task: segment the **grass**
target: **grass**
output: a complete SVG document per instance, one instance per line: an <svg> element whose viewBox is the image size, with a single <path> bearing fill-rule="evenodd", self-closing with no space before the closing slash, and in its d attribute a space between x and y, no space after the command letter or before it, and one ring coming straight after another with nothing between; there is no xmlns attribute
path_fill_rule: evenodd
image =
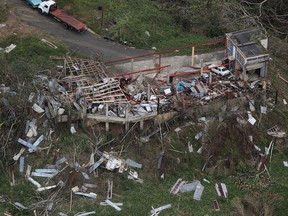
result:
<svg viewBox="0 0 288 216"><path fill-rule="evenodd" d="M182 32L181 28L177 25L171 16L167 12L160 10L155 2L150 0L136 0L108 1L96 0L92 1L78 0L63 0L58 3L60 8L64 8L64 10L87 23L89 27L101 35L107 35L121 42L127 41L130 45L139 48L152 49L150 48L155 47L159 50L165 50L189 44L205 42L208 38L199 34L197 35L193 35ZM101 13L103 13L96 8L100 5L103 5L104 15L103 27L101 29Z"/></svg>
<svg viewBox="0 0 288 216"><path fill-rule="evenodd" d="M6 80L6 85L15 84L16 82L21 83L21 81L26 81L28 82L33 80L35 74L42 70L51 69L55 67L56 61L49 58L49 56L56 55L64 55L68 52L68 48L56 41L54 42L58 47L58 49L54 49L48 46L41 41L40 38L34 37L23 37L16 35L14 35L4 41L0 42L0 47L4 48L14 43L17 47L9 53L0 53L0 66L1 64L0 73L0 80Z"/></svg>

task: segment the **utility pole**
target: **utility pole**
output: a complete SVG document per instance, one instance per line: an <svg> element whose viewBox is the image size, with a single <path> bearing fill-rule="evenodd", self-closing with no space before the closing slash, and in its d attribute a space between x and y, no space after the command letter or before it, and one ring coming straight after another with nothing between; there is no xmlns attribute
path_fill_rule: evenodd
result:
<svg viewBox="0 0 288 216"><path fill-rule="evenodd" d="M101 30L103 28L104 16L104 9L102 5L100 5L96 8L100 11L101 11Z"/></svg>

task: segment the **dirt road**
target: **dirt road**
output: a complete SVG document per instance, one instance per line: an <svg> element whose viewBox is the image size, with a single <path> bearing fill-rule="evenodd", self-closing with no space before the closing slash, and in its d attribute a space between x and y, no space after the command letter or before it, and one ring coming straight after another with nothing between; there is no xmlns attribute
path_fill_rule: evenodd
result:
<svg viewBox="0 0 288 216"><path fill-rule="evenodd" d="M115 43L106 41L98 36L91 33L87 31L83 33L79 34L79 33L64 29L63 25L52 18L48 16L38 14L37 10L34 10L26 5L25 1L17 0L8 0L7 3L18 18L25 23L29 25L39 29L45 31L54 36L60 38L72 49L80 53L85 56L90 57L96 53L100 53L104 61L118 59L135 56L144 54L149 53L149 51L136 49Z"/></svg>

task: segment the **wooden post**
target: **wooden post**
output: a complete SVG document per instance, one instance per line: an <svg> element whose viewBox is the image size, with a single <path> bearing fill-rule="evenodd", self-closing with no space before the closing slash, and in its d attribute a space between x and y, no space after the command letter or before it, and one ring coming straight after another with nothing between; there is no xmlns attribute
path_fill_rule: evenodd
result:
<svg viewBox="0 0 288 216"><path fill-rule="evenodd" d="M203 59L200 59L201 68L200 73L201 77L203 74Z"/></svg>
<svg viewBox="0 0 288 216"><path fill-rule="evenodd" d="M144 120L141 120L140 123L140 130L142 131L144 128Z"/></svg>
<svg viewBox="0 0 288 216"><path fill-rule="evenodd" d="M150 84L148 84L147 89L147 101L149 101L151 96L150 93L151 95L150 88Z"/></svg>
<svg viewBox="0 0 288 216"><path fill-rule="evenodd" d="M128 115L129 111L128 106L128 104L126 104L125 118L125 131L127 132L129 129Z"/></svg>
<svg viewBox="0 0 288 216"><path fill-rule="evenodd" d="M108 133L109 130L109 123L107 120L105 123L105 128ZM109 105L110 104L106 103L106 112L105 110L106 117L108 117L108 113L109 109L108 111Z"/></svg>
<svg viewBox="0 0 288 216"><path fill-rule="evenodd" d="M159 54L159 63L158 61L159 65L159 69L158 73L162 72L161 71L161 62L162 58L161 60L161 54Z"/></svg>
<svg viewBox="0 0 288 216"><path fill-rule="evenodd" d="M213 83L212 82L212 72L210 70L209 77L209 84Z"/></svg>
<svg viewBox="0 0 288 216"><path fill-rule="evenodd" d="M191 62L191 66L194 66L194 61L195 55L194 57L195 52L195 48L193 45L192 49L192 53Z"/></svg>
<svg viewBox="0 0 288 216"><path fill-rule="evenodd" d="M131 72L135 71L134 70L134 59L132 57L131 62Z"/></svg>

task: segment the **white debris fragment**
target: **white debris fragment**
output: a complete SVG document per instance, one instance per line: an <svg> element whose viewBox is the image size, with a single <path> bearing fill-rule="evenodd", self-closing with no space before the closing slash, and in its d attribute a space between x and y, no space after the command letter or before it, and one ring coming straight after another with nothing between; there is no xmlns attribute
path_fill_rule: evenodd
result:
<svg viewBox="0 0 288 216"><path fill-rule="evenodd" d="M24 157L20 157L19 164L19 172L22 173L24 172Z"/></svg>
<svg viewBox="0 0 288 216"><path fill-rule="evenodd" d="M35 169L35 172L48 173L56 173L59 171L56 169Z"/></svg>
<svg viewBox="0 0 288 216"><path fill-rule="evenodd" d="M37 188L37 192L40 192L52 189L57 187L57 185L53 185L51 186L41 187Z"/></svg>
<svg viewBox="0 0 288 216"><path fill-rule="evenodd" d="M92 192L88 193L79 192L75 192L76 195L80 195L86 197L96 199L97 196L98 195Z"/></svg>
<svg viewBox="0 0 288 216"><path fill-rule="evenodd" d="M180 129L182 128L178 127L177 128L173 130L177 133L178 133L178 132L182 130Z"/></svg>
<svg viewBox="0 0 288 216"><path fill-rule="evenodd" d="M204 188L204 187L200 182L196 187L196 189L193 196L193 199L200 201L201 199Z"/></svg>
<svg viewBox="0 0 288 216"><path fill-rule="evenodd" d="M156 216L162 211L166 209L168 209L172 207L172 205L170 204L166 204L168 205L164 205L154 209L153 206L151 212L151 216Z"/></svg>
<svg viewBox="0 0 288 216"><path fill-rule="evenodd" d="M254 147L257 151L261 152L261 148L256 145L254 145Z"/></svg>
<svg viewBox="0 0 288 216"><path fill-rule="evenodd" d="M20 138L18 138L17 142L18 142L23 145L29 148L30 149L32 149L36 151L37 148L30 143Z"/></svg>
<svg viewBox="0 0 288 216"><path fill-rule="evenodd" d="M201 154L203 149L203 146L201 146L197 151L198 154Z"/></svg>
<svg viewBox="0 0 288 216"><path fill-rule="evenodd" d="M267 114L267 107L261 106L260 105L260 110L262 114Z"/></svg>
<svg viewBox="0 0 288 216"><path fill-rule="evenodd" d="M254 125L256 122L256 120L252 115L250 111L247 112L248 116L248 122L252 125Z"/></svg>
<svg viewBox="0 0 288 216"><path fill-rule="evenodd" d="M10 53L12 50L16 48L16 45L14 44L13 44L9 45L9 46L5 48L4 52L6 53Z"/></svg>
<svg viewBox="0 0 288 216"><path fill-rule="evenodd" d="M48 178L52 178L55 174L56 173L50 173L36 172L32 172L31 176L40 177Z"/></svg>
<svg viewBox="0 0 288 216"><path fill-rule="evenodd" d="M207 182L206 183L210 184L210 181L204 178L203 181Z"/></svg>
<svg viewBox="0 0 288 216"><path fill-rule="evenodd" d="M25 149L26 148L22 147L19 152L19 153L13 156L13 160L17 161L22 154L24 153Z"/></svg>
<svg viewBox="0 0 288 216"><path fill-rule="evenodd" d="M251 112L254 112L255 110L255 104L254 106L255 102L254 100L249 100L249 107Z"/></svg>
<svg viewBox="0 0 288 216"><path fill-rule="evenodd" d="M100 202L100 205L103 206L107 206L110 205L106 202ZM123 203L118 203L112 202L116 205L119 206L123 206Z"/></svg>
<svg viewBox="0 0 288 216"><path fill-rule="evenodd" d="M32 107L33 110L38 113L43 113L46 111L40 107L40 106L35 103L34 103Z"/></svg>
<svg viewBox="0 0 288 216"><path fill-rule="evenodd" d="M80 190L78 186L74 186L76 187L71 188L72 192L75 193L79 191Z"/></svg>
<svg viewBox="0 0 288 216"><path fill-rule="evenodd" d="M42 187L40 183L37 182L37 181L30 177L28 177L27 180L31 182L33 184L38 188L41 188Z"/></svg>
<svg viewBox="0 0 288 216"><path fill-rule="evenodd" d="M268 129L267 130L268 135L279 138L283 138L287 136L286 132L281 129L278 125L276 125Z"/></svg>
<svg viewBox="0 0 288 216"><path fill-rule="evenodd" d="M283 104L286 105L287 105L287 102L284 98L283 100Z"/></svg>
<svg viewBox="0 0 288 216"><path fill-rule="evenodd" d="M108 200L105 200L106 203L118 211L121 211L122 209L114 203L111 201L107 199Z"/></svg>
<svg viewBox="0 0 288 216"><path fill-rule="evenodd" d="M172 93L170 88L168 88L164 90L165 95L168 95Z"/></svg>
<svg viewBox="0 0 288 216"><path fill-rule="evenodd" d="M195 139L198 140L202 137L203 133L201 132L200 132L195 135Z"/></svg>
<svg viewBox="0 0 288 216"><path fill-rule="evenodd" d="M197 186L197 185L201 182L197 180L191 183L184 184L181 186L179 191L183 193L186 192L195 191Z"/></svg>
<svg viewBox="0 0 288 216"><path fill-rule="evenodd" d="M283 165L286 167L288 167L288 161L283 161Z"/></svg>
<svg viewBox="0 0 288 216"><path fill-rule="evenodd" d="M228 191L226 185L227 184L221 183L216 183L215 186L215 188L217 192L218 196L227 198L228 196Z"/></svg>
<svg viewBox="0 0 288 216"><path fill-rule="evenodd" d="M96 214L96 212L94 211L90 212L77 213L75 216L87 216L92 214Z"/></svg>
<svg viewBox="0 0 288 216"><path fill-rule="evenodd" d="M56 165L61 165L63 163L67 161L68 160L64 157L62 157L62 158L56 161Z"/></svg>
<svg viewBox="0 0 288 216"><path fill-rule="evenodd" d="M83 185L88 188L97 188L97 185L95 184L84 183Z"/></svg>
<svg viewBox="0 0 288 216"><path fill-rule="evenodd" d="M191 153L193 153L193 147L191 143L190 142L189 140L188 145L188 151Z"/></svg>
<svg viewBox="0 0 288 216"><path fill-rule="evenodd" d="M63 108L59 108L57 112L59 116L60 115L63 115L65 111L65 109Z"/></svg>
<svg viewBox="0 0 288 216"><path fill-rule="evenodd" d="M30 154L31 153L37 150L37 146L44 140L44 135L41 135L33 144L33 148L29 148L28 150Z"/></svg>
<svg viewBox="0 0 288 216"><path fill-rule="evenodd" d="M74 125L71 125L70 130L71 134L75 134L76 133L76 129L75 129Z"/></svg>
<svg viewBox="0 0 288 216"><path fill-rule="evenodd" d="M43 38L43 39L40 40L49 46L54 49L55 49L59 48L54 44L47 40Z"/></svg>
<svg viewBox="0 0 288 216"><path fill-rule="evenodd" d="M25 178L26 178L30 177L31 171L31 167L32 166L28 165L26 171Z"/></svg>
<svg viewBox="0 0 288 216"><path fill-rule="evenodd" d="M18 207L22 209L29 209L20 203L18 202L17 202L13 203Z"/></svg>
<svg viewBox="0 0 288 216"><path fill-rule="evenodd" d="M105 157L101 157L97 162L93 164L94 165L90 167L89 172L90 173L91 173L95 170L105 161Z"/></svg>
<svg viewBox="0 0 288 216"><path fill-rule="evenodd" d="M182 180L180 177L172 187L170 191L170 193L175 195L176 194L177 194L182 186L183 185L187 182L186 181L182 181Z"/></svg>
<svg viewBox="0 0 288 216"><path fill-rule="evenodd" d="M143 184L144 180L143 182L143 179L139 178L138 173L135 171L129 171L128 179L131 179L139 183Z"/></svg>
<svg viewBox="0 0 288 216"><path fill-rule="evenodd" d="M134 168L138 168L141 169L142 168L142 164L140 164L130 159L126 159L126 161L125 161L127 165Z"/></svg>

